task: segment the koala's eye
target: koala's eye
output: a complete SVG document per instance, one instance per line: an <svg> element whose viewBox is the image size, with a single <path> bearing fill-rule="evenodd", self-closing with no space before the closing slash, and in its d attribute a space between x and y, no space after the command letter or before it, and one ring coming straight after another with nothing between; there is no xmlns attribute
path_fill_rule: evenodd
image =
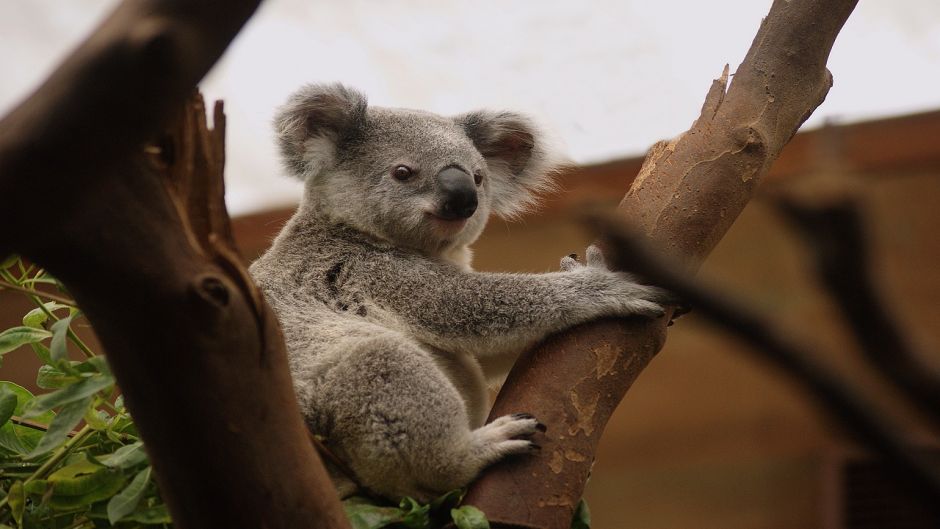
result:
<svg viewBox="0 0 940 529"><path fill-rule="evenodd" d="M410 178L413 174L413 170L405 165L398 165L392 170L392 175L395 179L400 181L404 181Z"/></svg>
<svg viewBox="0 0 940 529"><path fill-rule="evenodd" d="M483 179L483 174L479 172L475 172L474 175L474 181L477 186L481 186Z"/></svg>

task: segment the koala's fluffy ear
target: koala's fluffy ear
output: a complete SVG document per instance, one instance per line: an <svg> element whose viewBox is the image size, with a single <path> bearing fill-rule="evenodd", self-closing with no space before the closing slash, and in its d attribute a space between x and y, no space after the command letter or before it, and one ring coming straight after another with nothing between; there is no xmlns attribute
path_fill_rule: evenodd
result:
<svg viewBox="0 0 940 529"><path fill-rule="evenodd" d="M314 84L305 86L293 94L279 110L274 121L278 141L284 164L290 174L302 180L312 178L334 163L337 147L354 136L362 127L366 117L367 99L361 92L338 84Z"/></svg>
<svg viewBox="0 0 940 529"><path fill-rule="evenodd" d="M493 212L503 217L511 218L522 213L536 202L538 195L552 189L554 174L564 160L549 147L547 137L532 120L525 115L509 112L478 111L455 117L456 121L463 129L487 162L491 191Z"/></svg>

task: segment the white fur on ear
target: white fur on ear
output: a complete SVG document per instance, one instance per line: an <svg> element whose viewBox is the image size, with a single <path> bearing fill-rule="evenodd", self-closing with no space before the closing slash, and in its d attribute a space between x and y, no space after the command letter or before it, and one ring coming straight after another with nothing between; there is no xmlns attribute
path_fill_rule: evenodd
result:
<svg viewBox="0 0 940 529"><path fill-rule="evenodd" d="M337 83L333 84L314 84L305 86L293 94L277 113L274 124L284 165L289 174L303 180L312 178L334 163L337 150L340 144L355 135L365 122L367 105L366 97L358 91Z"/></svg>
<svg viewBox="0 0 940 529"><path fill-rule="evenodd" d="M455 118L456 123L461 126L487 162L489 183L491 189L492 209L494 213L505 218L517 217L536 203L539 196L554 189L553 176L567 161L552 144L547 134L528 116L513 112L496 112L483 110L468 113Z"/></svg>

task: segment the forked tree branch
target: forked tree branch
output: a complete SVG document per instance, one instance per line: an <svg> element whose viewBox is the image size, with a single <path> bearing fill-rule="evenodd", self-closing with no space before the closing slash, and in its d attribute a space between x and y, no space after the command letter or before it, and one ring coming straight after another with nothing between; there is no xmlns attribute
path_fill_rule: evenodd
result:
<svg viewBox="0 0 940 529"><path fill-rule="evenodd" d="M621 204L621 211L657 247L695 270L746 205L759 181L799 127L823 100L833 82L825 65L834 40L858 0L775 0L751 47L728 88L728 69L711 87L699 117L690 130L674 140L655 145ZM492 467L472 486L466 501L484 510L495 527L532 528L567 528L588 476L598 441L610 416L637 376L663 345L668 316L655 321L604 321L581 326L551 338L518 361L498 396L490 418L514 412L531 412L549 427L539 457L522 458Z"/></svg>

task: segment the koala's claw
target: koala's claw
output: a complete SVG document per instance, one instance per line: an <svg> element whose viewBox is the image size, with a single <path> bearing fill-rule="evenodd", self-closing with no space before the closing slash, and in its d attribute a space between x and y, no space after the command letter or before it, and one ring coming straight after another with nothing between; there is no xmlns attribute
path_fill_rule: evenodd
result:
<svg viewBox="0 0 940 529"><path fill-rule="evenodd" d="M588 266L607 269L606 261L601 250L598 246L592 244L586 248L586 262Z"/></svg>
<svg viewBox="0 0 940 529"><path fill-rule="evenodd" d="M577 254L571 254L562 258L560 264L560 269L567 272L575 270L583 266L582 264L577 261Z"/></svg>
<svg viewBox="0 0 940 529"><path fill-rule="evenodd" d="M523 412L515 413L510 416L514 419L521 420L531 419L536 421L535 428L538 431L543 433L547 431L547 426L539 421L531 414Z"/></svg>

